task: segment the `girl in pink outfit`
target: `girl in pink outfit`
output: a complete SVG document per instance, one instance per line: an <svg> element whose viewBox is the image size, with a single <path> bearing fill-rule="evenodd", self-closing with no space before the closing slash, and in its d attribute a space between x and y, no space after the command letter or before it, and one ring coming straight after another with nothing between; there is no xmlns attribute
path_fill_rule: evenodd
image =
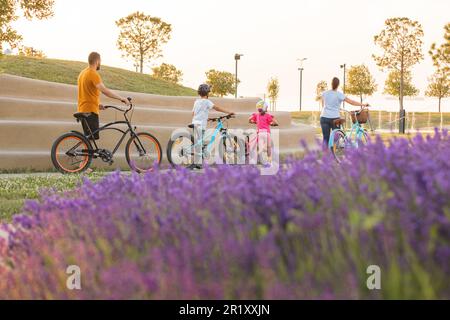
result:
<svg viewBox="0 0 450 320"><path fill-rule="evenodd" d="M249 123L256 124L257 128L257 135L256 139L258 148L258 154L267 150L267 154L270 160L272 151L271 144L270 134L271 130L270 126L277 126L279 125L274 116L267 112L268 110L268 104L264 101L261 100L256 106L259 112L253 114L249 119Z"/></svg>

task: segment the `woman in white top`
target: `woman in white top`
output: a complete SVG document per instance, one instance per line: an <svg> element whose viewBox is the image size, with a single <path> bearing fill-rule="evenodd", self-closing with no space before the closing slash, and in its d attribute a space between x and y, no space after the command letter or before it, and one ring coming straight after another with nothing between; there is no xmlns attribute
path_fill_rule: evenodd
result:
<svg viewBox="0 0 450 320"><path fill-rule="evenodd" d="M335 77L332 81L332 90L327 91L322 94L322 101L324 107L321 114L320 123L322 130L324 147L327 147L329 142L331 130L336 129L334 125L334 120L340 119L340 110L341 106L344 101L354 106L366 107L370 105L366 104L363 104L348 98L341 92L338 89L340 84L340 80Z"/></svg>

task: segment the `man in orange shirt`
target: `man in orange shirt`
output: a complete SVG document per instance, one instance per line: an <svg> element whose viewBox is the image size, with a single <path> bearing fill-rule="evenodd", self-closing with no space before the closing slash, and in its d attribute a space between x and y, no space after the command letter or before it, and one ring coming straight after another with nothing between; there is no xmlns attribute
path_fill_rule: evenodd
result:
<svg viewBox="0 0 450 320"><path fill-rule="evenodd" d="M85 135L89 135L99 129L99 111L104 109L100 102L100 93L101 93L110 98L118 100L129 106L130 102L126 99L121 97L105 87L100 76L97 71L99 71L101 66L101 59L100 54L96 52L92 52L88 57L89 66L81 72L78 78L78 112L89 114L87 121L89 129L83 121L83 128ZM99 138L99 133L95 133L93 139L98 140ZM91 133L89 130L90 127Z"/></svg>

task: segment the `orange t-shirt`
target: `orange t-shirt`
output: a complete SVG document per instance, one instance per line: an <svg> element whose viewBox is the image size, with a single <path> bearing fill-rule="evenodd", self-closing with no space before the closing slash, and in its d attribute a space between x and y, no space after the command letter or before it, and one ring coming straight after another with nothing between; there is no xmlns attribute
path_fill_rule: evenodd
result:
<svg viewBox="0 0 450 320"><path fill-rule="evenodd" d="M96 86L102 82L100 75L95 71L90 68L85 68L80 74L78 78L78 112L88 113L92 112L93 113L99 114L100 94L100 90L98 90Z"/></svg>

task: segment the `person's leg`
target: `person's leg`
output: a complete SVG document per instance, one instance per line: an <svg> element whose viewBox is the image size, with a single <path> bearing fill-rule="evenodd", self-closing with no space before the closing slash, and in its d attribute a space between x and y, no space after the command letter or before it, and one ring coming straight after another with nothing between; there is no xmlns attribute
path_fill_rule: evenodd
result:
<svg viewBox="0 0 450 320"><path fill-rule="evenodd" d="M99 115L94 113L92 113L90 117L90 124L89 124L93 133L94 133L94 138L95 140L99 140L100 138L100 134L99 132L95 132L99 129L100 125L99 120Z"/></svg>
<svg viewBox="0 0 450 320"><path fill-rule="evenodd" d="M94 133L98 130L99 126L99 118L97 114L93 113L92 113L86 118L87 119L82 121L82 125L85 136L90 136L93 132L94 134L95 135L88 140L94 141L99 139L99 133ZM93 172L93 169L89 168L87 169L86 169L84 173L88 174ZM84 164L80 164L81 167Z"/></svg>
<svg viewBox="0 0 450 320"><path fill-rule="evenodd" d="M85 136L89 136L91 134L89 125L87 119L81 119L82 126L83 130Z"/></svg>
<svg viewBox="0 0 450 320"><path fill-rule="evenodd" d="M90 136L93 132L94 136L89 139L91 140L99 140L99 132L95 133L98 130L99 126L99 118L97 114L93 113L91 113L86 119L82 121L82 125L84 133L86 136Z"/></svg>
<svg viewBox="0 0 450 320"><path fill-rule="evenodd" d="M271 148L269 142L269 134L267 130L261 130L258 134L258 147L259 151L258 151L261 158L262 159L266 159L270 162L271 153L270 148ZM268 163L263 163L264 165Z"/></svg>
<svg viewBox="0 0 450 320"><path fill-rule="evenodd" d="M330 119L322 117L321 116L320 123L321 127L323 136L323 144L324 148L328 148L329 141L330 137L331 128Z"/></svg>
<svg viewBox="0 0 450 320"><path fill-rule="evenodd" d="M204 132L203 128L199 125L195 125L194 128L194 159L193 164L188 168L193 169L200 168L203 160L203 136Z"/></svg>

